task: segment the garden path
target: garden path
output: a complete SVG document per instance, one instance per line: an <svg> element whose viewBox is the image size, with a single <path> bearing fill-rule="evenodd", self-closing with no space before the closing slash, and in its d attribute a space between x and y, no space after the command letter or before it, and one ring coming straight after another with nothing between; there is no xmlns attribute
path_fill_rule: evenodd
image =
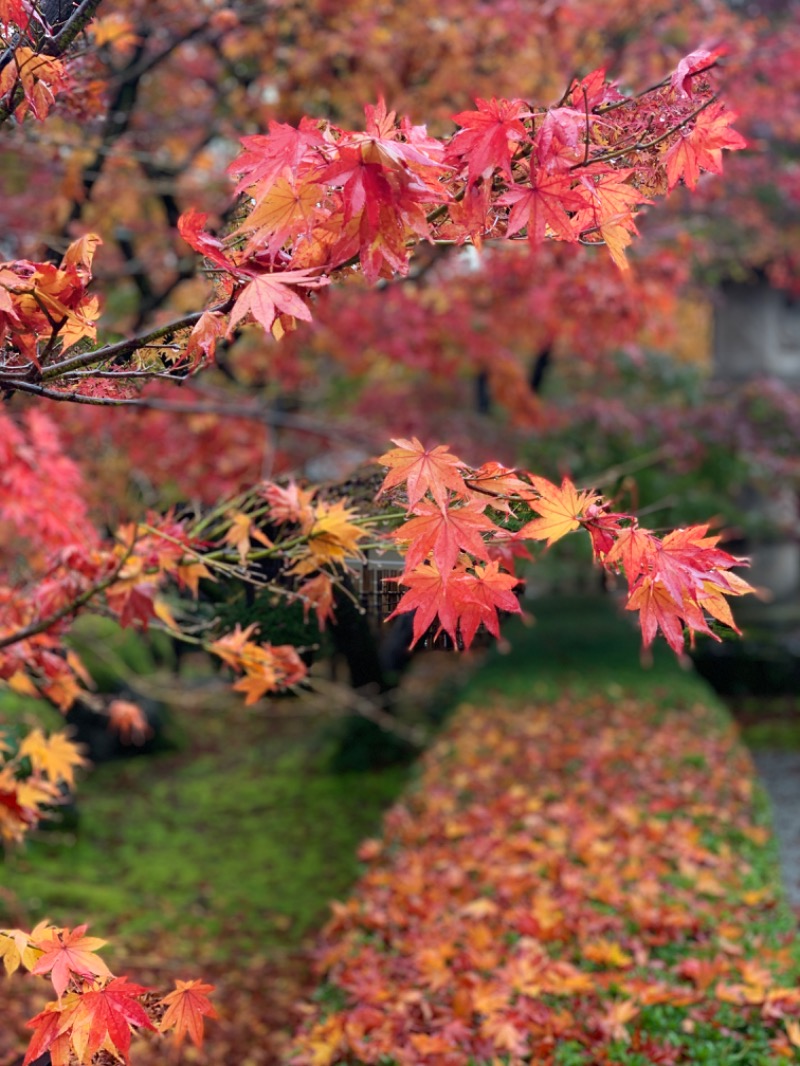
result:
<svg viewBox="0 0 800 1066"><path fill-rule="evenodd" d="M783 878L789 902L793 908L800 909L800 750L758 750L751 754L773 806L773 824L778 841Z"/></svg>

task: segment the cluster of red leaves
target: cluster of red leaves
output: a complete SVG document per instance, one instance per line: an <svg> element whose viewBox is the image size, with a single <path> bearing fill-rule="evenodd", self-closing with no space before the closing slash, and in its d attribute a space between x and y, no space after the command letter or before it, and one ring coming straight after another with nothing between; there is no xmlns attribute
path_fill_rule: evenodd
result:
<svg viewBox="0 0 800 1066"><path fill-rule="evenodd" d="M692 1031L698 1026L724 1026L716 1015L732 1003L745 1024L759 1026L775 1053L789 1056L800 1043L800 993L791 978L789 949L769 948L755 931L754 916L776 904L770 889L755 885L743 853L769 836L754 820L751 765L733 732L701 705L669 712L628 698L565 696L552 705L464 707L426 758L418 786L386 818L383 839L365 842L359 854L368 867L348 902L336 905L319 950L319 969L329 983L298 1037L296 1062L305 1066L390 1062L404 1066L460 1066L480 1062L553 1064L558 1046L571 1041L595 1065L618 1060L611 1045L627 1044L645 1061L667 1065L691 1061ZM648 1032L648 1012L664 1005L680 1009L669 1041Z"/></svg>
<svg viewBox="0 0 800 1066"><path fill-rule="evenodd" d="M57 997L27 1024L34 1032L24 1060L25 1066L49 1051L53 1066L69 1066L76 1061L87 1066L101 1050L127 1063L132 1036L141 1029L162 1033L173 1031L177 1045L188 1036L198 1048L203 1042L204 1017L217 1017L208 997L214 987L199 980L177 981L175 990L161 997L152 994L153 990L113 975L97 951L107 943L99 938L86 936L86 924L72 929L54 927L42 922L29 933L19 929L0 929L0 954L7 974L11 975L21 968L37 976L49 977Z"/></svg>
<svg viewBox="0 0 800 1066"><path fill-rule="evenodd" d="M311 315L302 294L327 283L330 273L358 263L369 282L408 272L410 247L422 240L481 244L485 238L525 236L534 245L549 237L570 242L605 243L618 266L625 267L625 250L636 231L634 213L652 194L666 192L683 179L693 188L700 170L719 171L722 148L744 148L744 139L728 128L734 116L715 98L707 74L717 55L699 51L685 60L674 77L638 98L625 98L600 69L573 84L558 107L536 108L521 100L477 100L476 109L453 116L460 128L444 141L379 106L366 108L366 132L355 132L304 118L298 128L271 122L269 135L245 137L243 154L230 166L249 205L245 217L225 242L205 232L206 215L192 211L181 216L182 237L223 275L222 288L231 310L207 312L195 328L191 345L207 359L218 337L246 319L281 332ZM652 134L656 118L664 132Z"/></svg>
<svg viewBox="0 0 800 1066"><path fill-rule="evenodd" d="M595 561L611 572L623 572L628 584L627 610L639 611L645 648L651 644L659 628L676 654L684 650L684 628L714 636L706 618L707 614L738 632L725 597L742 595L754 590L730 569L744 562L717 547L719 536L707 536L708 525L676 530L662 538L641 526L633 515L611 512L609 503L591 490L580 491L565 477L560 487L527 471L510 470L494 462L472 470L444 445L428 450L417 440L395 440L396 447L378 460L390 467L380 492L398 493L405 485L405 503L409 516L390 536L404 548L405 570L399 581L408 588L394 614L414 611L414 643L437 621L440 628L469 647L480 624L498 636L500 611L518 613L520 609L512 590L520 583L513 573L514 555L530 557L524 541L545 541L548 547L569 533L583 529L590 535ZM518 515L536 515L528 521Z"/></svg>

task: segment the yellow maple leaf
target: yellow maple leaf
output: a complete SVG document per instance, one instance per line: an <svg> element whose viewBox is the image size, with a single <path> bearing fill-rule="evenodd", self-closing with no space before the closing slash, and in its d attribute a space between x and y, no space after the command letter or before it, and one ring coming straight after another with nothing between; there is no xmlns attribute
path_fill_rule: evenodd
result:
<svg viewBox="0 0 800 1066"><path fill-rule="evenodd" d="M579 491L571 481L565 477L560 488L546 479L539 477L531 477L531 483L538 496L530 498L530 506L541 516L526 524L519 532L519 537L547 541L548 547L567 534L579 528L581 516L587 507L599 498L589 491Z"/></svg>
<svg viewBox="0 0 800 1066"><path fill-rule="evenodd" d="M63 782L71 788L74 784L74 772L76 768L87 764L77 745L62 732L55 732L48 738L40 728L36 728L23 739L19 749L19 755L30 759L32 767L35 772L44 774L51 783Z"/></svg>
<svg viewBox="0 0 800 1066"><path fill-rule="evenodd" d="M603 939L586 944L583 950L583 957L600 965L621 968L626 968L633 965L634 960L632 956L627 953L615 942Z"/></svg>
<svg viewBox="0 0 800 1066"><path fill-rule="evenodd" d="M310 558L300 563L294 570L299 573L307 573L312 569L316 569L326 565L342 563L348 558L362 557L357 543L367 535L366 531L350 521L358 512L348 508L344 499L332 504L320 503L315 506L314 522L309 533L308 551Z"/></svg>
<svg viewBox="0 0 800 1066"><path fill-rule="evenodd" d="M42 950L30 943L28 934L18 929L0 929L0 956L7 974L11 975L22 965L26 970L30 971L36 963L39 957L43 954Z"/></svg>
<svg viewBox="0 0 800 1066"><path fill-rule="evenodd" d="M199 581L201 578L215 581L215 579L204 563L197 561L179 563L176 569L176 579L180 585L185 585L191 592L194 598L197 599L199 592Z"/></svg>
<svg viewBox="0 0 800 1066"><path fill-rule="evenodd" d="M237 512L230 515L231 524L224 538L224 542L236 548L243 566L246 562L251 548L251 539L257 540L267 547L273 547L272 542L262 531L255 527L251 517L241 512Z"/></svg>

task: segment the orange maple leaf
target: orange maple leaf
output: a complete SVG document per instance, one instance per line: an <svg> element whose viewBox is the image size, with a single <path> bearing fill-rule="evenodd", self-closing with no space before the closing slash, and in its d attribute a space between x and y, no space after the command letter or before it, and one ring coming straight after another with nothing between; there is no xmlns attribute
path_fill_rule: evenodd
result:
<svg viewBox="0 0 800 1066"><path fill-rule="evenodd" d="M541 517L526 524L520 531L520 537L547 541L548 547L568 533L579 528L581 516L589 506L597 501L599 497L589 491L578 491L574 484L565 477L560 488L542 477L530 477L531 485L539 497L531 499L531 506Z"/></svg>
<svg viewBox="0 0 800 1066"><path fill-rule="evenodd" d="M76 927L71 931L67 928L59 929L46 929L41 936L32 939L33 945L44 952L30 972L40 975L50 974L55 991L60 1000L73 975L81 977L111 977L111 973L103 960L93 952L105 945L107 941L94 937L88 937L84 935L88 926L84 924Z"/></svg>
<svg viewBox="0 0 800 1066"><path fill-rule="evenodd" d="M207 997L214 990L214 986L198 980L183 981L176 980L176 989L161 1000L160 1005L167 1007L159 1027L161 1033L174 1028L177 1045L188 1035L198 1048L202 1044L204 1029L203 1016L216 1019L217 1013Z"/></svg>
<svg viewBox="0 0 800 1066"><path fill-rule="evenodd" d="M401 438L392 440L398 446L381 456L376 461L391 468L378 492L378 496L392 488L407 483L408 505L412 509L429 490L440 507L445 508L449 489L460 496L468 496L468 491L459 472L465 465L458 457L450 453L447 445L440 445L427 450L417 438L413 437L411 441Z"/></svg>

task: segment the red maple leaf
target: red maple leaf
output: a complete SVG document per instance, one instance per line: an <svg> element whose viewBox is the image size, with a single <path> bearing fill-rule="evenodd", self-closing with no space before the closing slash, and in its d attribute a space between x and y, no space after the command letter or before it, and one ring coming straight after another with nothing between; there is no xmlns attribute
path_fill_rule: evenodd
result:
<svg viewBox="0 0 800 1066"><path fill-rule="evenodd" d="M23 1066L27 1066L49 1052L52 1066L68 1066L71 1057L69 1028L72 1015L80 998L74 994L68 994L62 1004L48 1003L43 1011L25 1024L34 1031L23 1061Z"/></svg>
<svg viewBox="0 0 800 1066"><path fill-rule="evenodd" d="M692 98L692 78L701 71L707 70L715 64L717 59L727 54L727 48L723 46L712 50L700 49L694 51L682 59L673 73L670 80L672 87L678 92Z"/></svg>
<svg viewBox="0 0 800 1066"><path fill-rule="evenodd" d="M573 84L571 101L574 108L591 112L602 105L615 102L624 99L623 94L619 92L616 82L607 82L606 77L606 68L599 68L586 75L580 82L576 80Z"/></svg>
<svg viewBox="0 0 800 1066"><path fill-rule="evenodd" d="M507 235L512 236L527 226L527 237L532 244L544 241L548 225L558 238L572 242L578 238L569 213L589 207L588 194L582 186L575 187L575 176L562 170L549 171L541 166L533 172L530 186L515 185L497 200L498 205L512 206L508 221Z"/></svg>
<svg viewBox="0 0 800 1066"><path fill-rule="evenodd" d="M406 557L407 569L412 570L432 553L437 566L442 574L447 575L455 566L459 553L463 550L479 558L488 560L489 556L481 534L496 528L484 513L485 506L482 501L471 503L455 508L441 508L435 504L422 501L415 508L413 517L390 534L397 542L408 542Z"/></svg>
<svg viewBox="0 0 800 1066"><path fill-rule="evenodd" d="M241 143L245 150L228 168L228 173L242 177L234 192L238 194L255 185L259 186L255 201L257 205L273 184L288 169L294 173L308 151L325 143L315 121L303 116L298 129L283 123L269 121L269 133L242 137Z"/></svg>
<svg viewBox="0 0 800 1066"><path fill-rule="evenodd" d="M417 643L438 617L440 625L450 636L452 640L456 641L458 617L458 584L454 579L455 575L450 575L449 581L445 582L437 567L431 561L427 561L412 572L406 573L397 580L410 588L402 596L395 610L387 617L386 622L401 614L414 612L412 641L411 648Z"/></svg>
<svg viewBox="0 0 800 1066"><path fill-rule="evenodd" d="M176 1041L179 1045L187 1035L198 1048L202 1043L204 1028L203 1017L216 1018L216 1011L207 997L214 990L214 986L198 980L183 981L176 980L176 989L161 1000L161 1005L168 1007L159 1026L161 1033L174 1028Z"/></svg>
<svg viewBox="0 0 800 1066"><path fill-rule="evenodd" d="M626 610L638 610L640 614L640 624L643 636L643 643L646 648L652 643L659 627L670 647L679 655L684 649L684 624L692 630L712 634L696 601L688 597L677 602L666 586L655 577L645 577L631 594L626 605Z"/></svg>
<svg viewBox="0 0 800 1066"><path fill-rule="evenodd" d="M229 326L229 335L241 320L249 316L269 332L278 314L282 312L302 320L311 321L311 314L307 305L291 286L298 285L308 288L316 288L327 284L328 280L306 270L287 270L282 272L257 276L245 285L232 308Z"/></svg>
<svg viewBox="0 0 800 1066"><path fill-rule="evenodd" d="M651 556L658 548L658 540L651 532L634 526L620 531L613 546L608 551L605 564L610 567L622 566L630 591L636 583L640 576L649 569Z"/></svg>
<svg viewBox="0 0 800 1066"><path fill-rule="evenodd" d="M447 445L439 445L429 450L414 436L411 441L400 438L392 440L396 447L378 458L377 462L390 468L379 491L378 496L390 489L406 483L409 508L413 508L428 490L442 509L446 504L449 490L461 496L467 496L468 492L459 470L465 469L465 464L456 456L450 453Z"/></svg>
<svg viewBox="0 0 800 1066"><path fill-rule="evenodd" d="M210 215L191 209L182 214L178 220L178 231L183 240L200 254L224 270L230 272L236 268L225 252L222 241L205 231L205 225Z"/></svg>
<svg viewBox="0 0 800 1066"><path fill-rule="evenodd" d="M397 579L409 589L401 598L394 612L388 616L387 621L403 613L414 612L412 648L438 618L439 632L443 629L456 644L463 620L463 644L468 648L480 623L484 622L497 628L496 608L511 610L518 609L516 597L508 590L518 582L509 575L497 574L487 568L475 568L489 574L488 581L472 574L462 567L443 577L435 563L428 561ZM480 591L482 581L485 587Z"/></svg>
<svg viewBox="0 0 800 1066"><path fill-rule="evenodd" d="M187 361L193 369L198 368L213 361L218 339L225 333L225 322L223 317L219 312L205 311L200 317L189 335L185 355Z"/></svg>
<svg viewBox="0 0 800 1066"><path fill-rule="evenodd" d="M95 1055L108 1041L127 1063L131 1039L131 1026L156 1030L137 997L149 991L146 987L128 982L127 977L113 978L105 987L82 992L71 1018L71 1044L80 1062L90 1062Z"/></svg>
<svg viewBox="0 0 800 1066"><path fill-rule="evenodd" d="M468 162L468 184L473 185L481 178L489 178L496 168L511 182L511 160L517 144L528 137L528 132L521 119L530 116L529 106L521 100L493 99L489 101L476 99L477 111L464 111L453 116L453 120L463 127L453 137L448 147L447 160L461 164Z"/></svg>

